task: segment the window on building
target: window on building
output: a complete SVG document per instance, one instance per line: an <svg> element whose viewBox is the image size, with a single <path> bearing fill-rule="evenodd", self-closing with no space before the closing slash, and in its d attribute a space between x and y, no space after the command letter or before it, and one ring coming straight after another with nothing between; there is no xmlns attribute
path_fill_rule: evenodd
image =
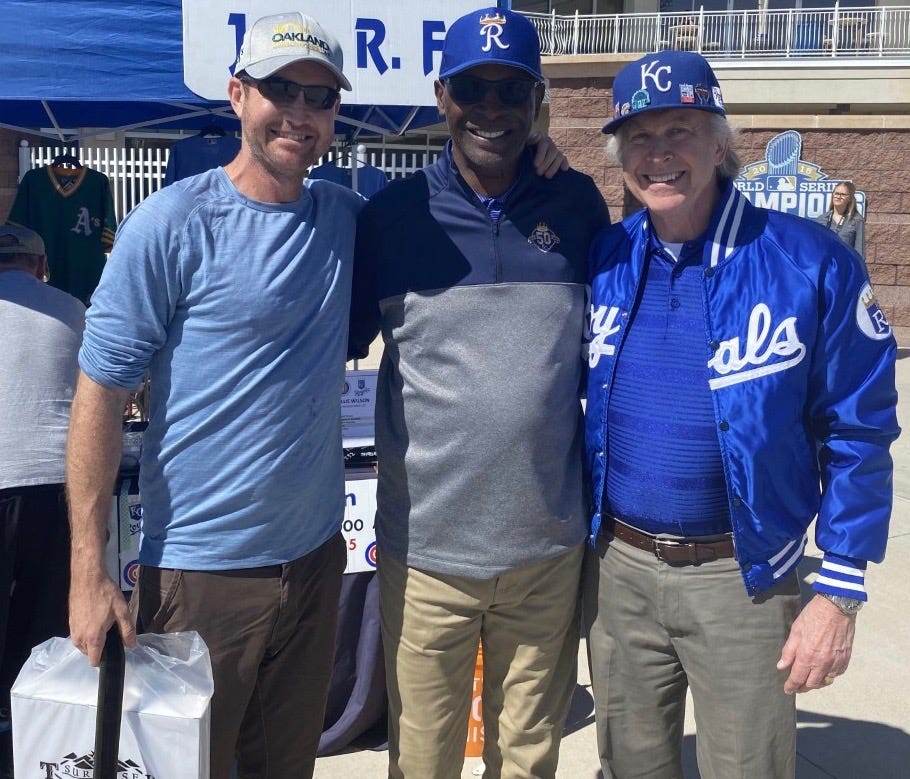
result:
<svg viewBox="0 0 910 779"><path fill-rule="evenodd" d="M512 5L513 10L528 13L549 13L549 1L545 0L521 2L519 0L515 0Z"/></svg>
<svg viewBox="0 0 910 779"><path fill-rule="evenodd" d="M605 13L606 5L613 5L607 0L513 0L512 9L516 11L540 13L550 13L554 12L558 15L573 15L577 12L583 14Z"/></svg>

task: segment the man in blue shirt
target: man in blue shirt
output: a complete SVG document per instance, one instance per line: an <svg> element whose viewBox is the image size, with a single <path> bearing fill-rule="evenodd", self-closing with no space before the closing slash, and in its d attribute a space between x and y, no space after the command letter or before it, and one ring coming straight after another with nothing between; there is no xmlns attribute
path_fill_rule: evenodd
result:
<svg viewBox="0 0 910 779"><path fill-rule="evenodd" d="M341 89L350 89L338 44L315 20L295 12L261 18L248 29L227 94L242 125L242 147L231 164L180 180L146 199L124 222L88 315L67 455L73 537L70 618L73 643L97 665L107 629L115 622L126 644L135 643L133 616L140 632L198 631L210 649L215 680L211 727L211 778L229 779L236 758L239 777L305 777L312 774L332 667L338 598L346 554L340 531L344 499L339 394L344 375L355 219L364 201L359 195L329 182L303 182L308 168L330 148ZM139 384L147 370L151 377L151 407L141 462L140 485L144 511L139 580L128 610L123 597L104 569L104 541L120 450L122 410L129 391Z"/></svg>
<svg viewBox="0 0 910 779"><path fill-rule="evenodd" d="M857 611L866 599L864 575L867 562L883 559L891 504L890 442L897 436L894 338L869 284L861 259L822 227L804 219L753 207L731 182L740 169L719 85L707 61L695 52L662 52L648 55L619 71L613 86L614 118L605 126L629 191L646 208L600 234L592 247L589 274L591 288L586 450L592 485L593 548L585 576L584 600L603 775L675 779L683 774L680 754L687 687L691 689L696 711L699 770L704 777L763 776L782 779L795 775L795 693L826 687L848 668ZM817 514L816 541L824 555L812 598L803 609L796 569L806 543L806 530Z"/></svg>

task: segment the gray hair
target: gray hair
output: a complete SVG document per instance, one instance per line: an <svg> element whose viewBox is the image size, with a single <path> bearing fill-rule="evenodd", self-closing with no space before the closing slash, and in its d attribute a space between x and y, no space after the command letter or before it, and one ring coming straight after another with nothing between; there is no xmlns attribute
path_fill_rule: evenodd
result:
<svg viewBox="0 0 910 779"><path fill-rule="evenodd" d="M708 127L713 139L725 146L727 150L724 158L716 168L718 178L722 180L734 179L742 168L742 161L734 147L738 131L724 116L715 113L705 112L708 116ZM629 123L623 123L616 131L607 142L607 151L616 161L621 163L622 148L626 138Z"/></svg>

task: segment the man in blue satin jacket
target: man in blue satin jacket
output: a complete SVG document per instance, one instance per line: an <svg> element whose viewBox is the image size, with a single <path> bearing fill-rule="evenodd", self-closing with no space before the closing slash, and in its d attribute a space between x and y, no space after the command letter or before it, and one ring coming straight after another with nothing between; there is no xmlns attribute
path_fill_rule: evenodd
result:
<svg viewBox="0 0 910 779"><path fill-rule="evenodd" d="M589 362L586 449L592 492L592 543L583 585L600 753L604 776L681 777L680 753L687 687L695 702L699 767L703 777L795 775L795 693L829 686L848 666L857 611L866 599L864 568L883 558L892 498L890 444L896 438L895 341L858 255L809 220L753 207L731 184L740 167L718 82L708 63L697 53L664 51L646 56L621 70L614 83L614 118L605 126L628 188L646 208L598 234L590 255ZM807 528L817 514L816 541L824 555L810 601L802 608L796 567L803 556Z"/></svg>

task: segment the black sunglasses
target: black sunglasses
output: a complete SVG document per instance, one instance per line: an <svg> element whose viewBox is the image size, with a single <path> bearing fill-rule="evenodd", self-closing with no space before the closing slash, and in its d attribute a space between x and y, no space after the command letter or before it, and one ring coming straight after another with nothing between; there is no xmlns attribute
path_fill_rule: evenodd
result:
<svg viewBox="0 0 910 779"><path fill-rule="evenodd" d="M462 104L474 104L483 101L489 89L494 89L500 102L507 106L519 106L525 103L535 88L540 82L521 78L497 80L490 80L468 75L458 75L447 78L443 82L455 102Z"/></svg>
<svg viewBox="0 0 910 779"><path fill-rule="evenodd" d="M261 95L274 104L286 106L295 102L302 93L305 105L310 108L320 110L331 109L340 95L340 90L331 87L319 85L305 85L275 76L264 79L255 79L245 74L237 76L242 82L255 87Z"/></svg>

